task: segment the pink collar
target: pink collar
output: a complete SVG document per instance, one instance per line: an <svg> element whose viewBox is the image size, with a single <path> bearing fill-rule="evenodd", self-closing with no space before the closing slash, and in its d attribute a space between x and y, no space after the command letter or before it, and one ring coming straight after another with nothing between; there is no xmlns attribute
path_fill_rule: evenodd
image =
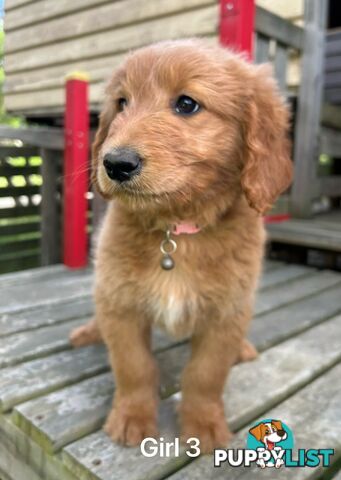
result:
<svg viewBox="0 0 341 480"><path fill-rule="evenodd" d="M172 233L175 235L186 234L193 234L197 233L201 231L201 228L197 225L193 223L187 222L182 222L174 224Z"/></svg>

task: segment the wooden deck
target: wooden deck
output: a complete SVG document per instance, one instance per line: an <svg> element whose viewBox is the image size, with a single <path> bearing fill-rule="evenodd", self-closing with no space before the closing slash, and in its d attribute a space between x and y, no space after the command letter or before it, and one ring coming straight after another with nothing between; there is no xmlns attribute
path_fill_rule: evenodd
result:
<svg viewBox="0 0 341 480"><path fill-rule="evenodd" d="M338 252L341 252L341 210L337 210L332 212L323 214L316 215L313 219L292 219L280 223L268 224L269 237L271 241L280 242L286 244L300 245L301 246Z"/></svg>
<svg viewBox="0 0 341 480"><path fill-rule="evenodd" d="M127 480L158 479L185 480L206 479L253 480L275 477L271 469L263 470L251 468L214 468L212 458L207 456L192 461L183 454L177 458L143 458L138 448L123 448L113 444L100 428L111 405L114 384L103 345L74 350L69 347L68 334L73 327L84 322L92 313L91 291L92 271L69 273L61 265L19 273L0 276L0 480ZM320 468L280 469L275 476L282 479L340 478L341 436L341 274L277 262L267 262L256 304L256 313L249 336L261 353L256 361L234 367L224 394L224 399L230 426L236 433L230 448L244 448L248 426L258 418L279 417L293 430L296 448L334 448L333 471ZM161 435L168 440L177 435L174 410L179 398L179 374L188 355L188 345L183 342L176 343L160 332L155 332L154 349L160 365L162 382L160 415Z"/></svg>

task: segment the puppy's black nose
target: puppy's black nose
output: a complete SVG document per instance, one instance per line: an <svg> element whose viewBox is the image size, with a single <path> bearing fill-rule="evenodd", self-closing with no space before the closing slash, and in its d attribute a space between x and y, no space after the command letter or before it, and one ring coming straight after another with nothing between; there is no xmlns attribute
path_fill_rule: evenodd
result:
<svg viewBox="0 0 341 480"><path fill-rule="evenodd" d="M112 179L117 181L122 182L129 180L134 176L138 174L141 170L142 163L141 158L136 151L132 149L127 147L119 148L113 150L109 153L105 154L103 161L103 164L106 170L107 175Z"/></svg>
<svg viewBox="0 0 341 480"><path fill-rule="evenodd" d="M284 437L286 433L284 430L277 430L277 434L281 437Z"/></svg>

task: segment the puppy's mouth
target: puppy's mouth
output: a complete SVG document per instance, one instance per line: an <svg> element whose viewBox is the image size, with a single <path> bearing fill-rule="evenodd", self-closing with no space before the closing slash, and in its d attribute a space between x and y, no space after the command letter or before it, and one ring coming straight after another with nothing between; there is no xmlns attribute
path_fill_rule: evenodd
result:
<svg viewBox="0 0 341 480"><path fill-rule="evenodd" d="M162 197L167 196L167 193L157 193L139 185L136 180L131 180L131 181L115 184L114 191L114 195L121 196L125 196L132 199L155 200L159 199Z"/></svg>

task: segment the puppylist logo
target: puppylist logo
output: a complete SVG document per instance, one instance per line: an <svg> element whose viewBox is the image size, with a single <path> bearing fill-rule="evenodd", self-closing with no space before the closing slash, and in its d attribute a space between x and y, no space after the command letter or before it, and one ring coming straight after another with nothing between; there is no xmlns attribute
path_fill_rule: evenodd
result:
<svg viewBox="0 0 341 480"><path fill-rule="evenodd" d="M248 467L254 463L261 468L302 467L309 467L313 468L318 466L329 467L331 462L331 458L334 454L334 449L299 449L294 453L294 437L292 432L288 426L280 420L272 419L265 419L253 426L248 433L246 445L246 449L216 449L214 452L214 467L220 467L225 464L235 467L245 466Z"/></svg>

